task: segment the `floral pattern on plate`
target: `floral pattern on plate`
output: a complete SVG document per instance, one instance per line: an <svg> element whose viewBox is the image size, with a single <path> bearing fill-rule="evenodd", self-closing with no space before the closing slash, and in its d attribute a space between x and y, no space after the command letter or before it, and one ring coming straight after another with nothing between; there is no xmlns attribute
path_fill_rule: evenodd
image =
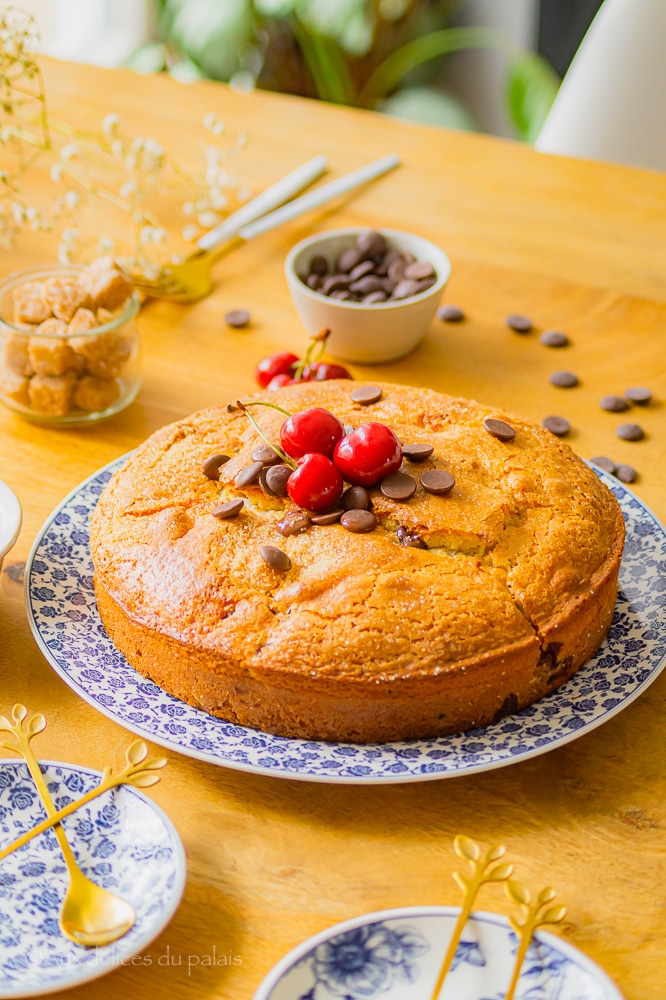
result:
<svg viewBox="0 0 666 1000"><path fill-rule="evenodd" d="M103 975L147 946L171 918L180 901L185 883L185 856L179 837L166 815L142 793L125 785L101 795L62 822L81 869L90 879L128 901L135 909L136 921L130 932L113 944L93 949L83 948L62 935L58 926L58 915L68 882L67 870L53 830L46 831L0 863L0 999L33 996L71 987ZM0 847L8 844L44 818L44 811L25 763L0 760ZM100 772L64 764L40 763L56 807L60 809L98 785Z"/></svg>
<svg viewBox="0 0 666 1000"><path fill-rule="evenodd" d="M282 959L262 982L253 1000L372 1000L427 1000L431 995L459 909L447 907L414 907L369 914L332 927L303 943ZM506 919L496 914L476 912L468 922L439 1000L503 1000L511 976L518 942ZM621 994L601 969L575 948L552 934L538 933L530 945L522 970L515 1000L622 1000Z"/></svg>
<svg viewBox="0 0 666 1000"><path fill-rule="evenodd" d="M89 548L89 516L106 484L125 459L119 459L79 486L53 513L38 535L26 568L28 614L35 637L50 664L83 699L131 731L183 754L236 769L305 780L356 783L401 782L445 777L503 766L544 752L586 733L622 710L650 684L666 664L666 531L639 499L614 478L595 470L619 500L627 527L627 536L620 578L620 592L612 626L601 649L569 682L531 707L490 726L443 738L362 746L283 738L228 723L178 701L134 670L109 639L98 615L93 586L93 568Z"/></svg>

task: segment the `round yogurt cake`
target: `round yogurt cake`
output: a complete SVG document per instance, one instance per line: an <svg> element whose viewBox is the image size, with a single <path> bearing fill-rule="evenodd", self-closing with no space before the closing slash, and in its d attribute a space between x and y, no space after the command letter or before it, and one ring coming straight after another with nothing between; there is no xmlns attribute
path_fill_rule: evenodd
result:
<svg viewBox="0 0 666 1000"><path fill-rule="evenodd" d="M428 390L383 383L377 402L354 402L359 383L342 380L297 385L251 397L273 401L292 413L319 406L333 412L346 427L376 422L390 426L406 449L402 469L416 481L416 493L404 500L384 496L379 486L368 490L377 525L360 534L338 523L314 524L286 537L278 526L295 504L271 493L265 474L242 486L261 439L240 408L213 407L159 430L140 446L107 486L92 517L91 543L99 611L110 637L134 667L176 697L226 720L285 736L364 743L430 737L482 726L528 705L564 683L599 648L612 620L624 534L623 518L613 495L564 442L517 416ZM278 443L283 413L258 406L251 411L270 441ZM420 478L433 468L451 473L456 483L445 496L425 491ZM239 497L245 502L236 516L221 518L218 507ZM201 467L214 455L230 456L224 464L205 474ZM414 444L433 446L432 455L416 462ZM495 435L500 420L516 433Z"/></svg>

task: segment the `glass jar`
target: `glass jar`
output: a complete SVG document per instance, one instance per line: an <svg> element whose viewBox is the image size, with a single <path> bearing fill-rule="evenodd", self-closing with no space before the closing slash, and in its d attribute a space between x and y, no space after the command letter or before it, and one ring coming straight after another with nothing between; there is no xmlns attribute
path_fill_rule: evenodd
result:
<svg viewBox="0 0 666 1000"><path fill-rule="evenodd" d="M97 307L92 302L68 323L52 318L46 322L32 324L14 321L14 294L23 285L55 278L76 280L83 267L53 265L13 273L0 283L0 401L26 419L49 426L78 426L106 419L128 406L135 399L141 384L139 361L139 337L134 320L140 303L134 293L114 313Z"/></svg>

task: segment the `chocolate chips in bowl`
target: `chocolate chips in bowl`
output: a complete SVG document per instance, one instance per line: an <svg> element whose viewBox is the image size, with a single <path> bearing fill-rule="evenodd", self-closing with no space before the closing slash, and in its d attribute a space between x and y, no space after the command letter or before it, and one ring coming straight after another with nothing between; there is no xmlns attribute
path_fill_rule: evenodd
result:
<svg viewBox="0 0 666 1000"><path fill-rule="evenodd" d="M290 291L299 316L309 332L313 334L325 327L332 331L328 343L330 353L345 360L360 363L377 363L398 359L414 349L427 332L439 304L441 293L450 275L451 267L448 257L437 245L418 235L387 229L376 230L353 228L325 231L302 241L291 250L285 262L285 270Z"/></svg>

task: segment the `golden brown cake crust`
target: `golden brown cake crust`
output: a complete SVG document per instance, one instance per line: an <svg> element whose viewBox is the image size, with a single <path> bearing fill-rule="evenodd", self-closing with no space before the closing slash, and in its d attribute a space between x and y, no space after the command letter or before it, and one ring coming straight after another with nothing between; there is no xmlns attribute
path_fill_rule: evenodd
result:
<svg viewBox="0 0 666 1000"><path fill-rule="evenodd" d="M404 466L416 479L429 468L445 468L457 481L450 496L432 496L420 487L411 501L402 504L370 491L379 526L369 534L352 534L339 525L314 526L302 534L284 538L274 525L290 502L267 497L257 485L238 492L233 481L260 440L242 413L214 407L160 430L145 442L107 486L93 515L91 539L99 611L113 641L135 667L175 696L226 719L286 736L364 742L426 737L482 725L535 701L565 681L598 648L611 622L624 535L622 516L613 495L565 443L516 416L431 391L385 384L381 401L364 408L350 399L355 382L307 383L251 398L273 400L291 412L321 405L355 427L370 420L390 425L403 443L428 442L436 447L429 461ZM221 522L209 514L216 505L243 492L252 502L236 518ZM258 554L261 545L274 545L288 553L293 567L285 573L270 568ZM482 428L488 415L509 421L517 433L513 443L499 442ZM216 483L202 475L202 462L215 452L232 455ZM262 407L253 412L270 439L277 440L282 414ZM395 532L399 525L420 535L429 550L400 546Z"/></svg>

